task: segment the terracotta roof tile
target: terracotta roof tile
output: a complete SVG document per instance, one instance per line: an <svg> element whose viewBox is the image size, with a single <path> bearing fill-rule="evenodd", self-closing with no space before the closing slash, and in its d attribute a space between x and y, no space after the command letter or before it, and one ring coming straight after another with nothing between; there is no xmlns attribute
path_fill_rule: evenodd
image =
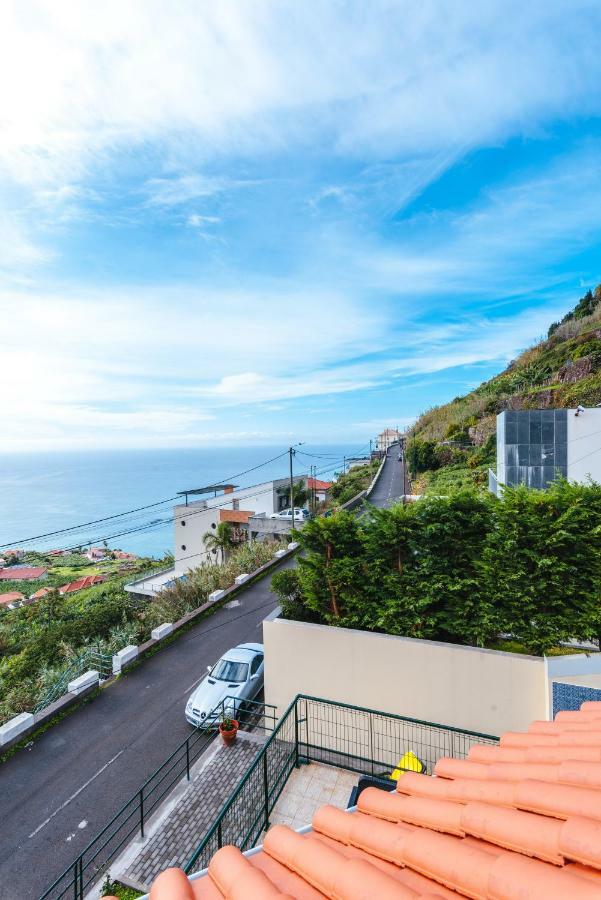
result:
<svg viewBox="0 0 601 900"><path fill-rule="evenodd" d="M25 598L23 594L19 592L15 591L0 593L0 604L5 605L13 602L20 601L24 600Z"/></svg>
<svg viewBox="0 0 601 900"><path fill-rule="evenodd" d="M219 516L220 522L240 523L244 524L247 523L250 516L254 515L254 511L250 511L227 509L219 509Z"/></svg>
<svg viewBox="0 0 601 900"><path fill-rule="evenodd" d="M35 580L41 578L47 573L47 569L43 567L13 566L15 567L0 568L0 580Z"/></svg>
<svg viewBox="0 0 601 900"><path fill-rule="evenodd" d="M360 794L356 811L350 813L327 805L314 814L311 833L302 835L281 824L268 830L261 850L248 859L232 846L217 851L210 864L208 876L193 884L190 899L294 897L300 900L315 900L323 896L340 900L399 900L467 897L482 900L598 900L601 896L601 735L599 714L601 705L585 704L580 713L560 716L554 723L534 723L528 734L504 734L498 747L473 747L467 760L443 759L436 764L434 777L408 771L398 779L396 791L390 793L369 787Z"/></svg>
<svg viewBox="0 0 601 900"><path fill-rule="evenodd" d="M89 575L76 580L59 588L59 594L65 594L72 593L104 582L105 580L104 576L93 575Z"/></svg>

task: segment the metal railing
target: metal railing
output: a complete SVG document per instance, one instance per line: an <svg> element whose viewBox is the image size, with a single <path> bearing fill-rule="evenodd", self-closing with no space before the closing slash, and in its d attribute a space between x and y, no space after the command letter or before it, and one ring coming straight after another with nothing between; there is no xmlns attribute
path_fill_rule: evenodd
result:
<svg viewBox="0 0 601 900"><path fill-rule="evenodd" d="M192 768L216 736L216 725L224 715L229 715L234 708L241 728L272 731L276 722L276 707L259 701L245 700L242 707L240 699L225 697L209 715L214 726L204 729L196 729L186 739L142 785L138 791L128 800L71 864L44 893L39 900L60 900L67 897L76 900L83 900L86 891L106 873L110 864L136 834L143 838L148 821L161 802L184 776L189 782Z"/></svg>
<svg viewBox="0 0 601 900"><path fill-rule="evenodd" d="M112 675L112 657L91 647L78 657L71 661L55 682L39 700L33 709L34 714L40 712L67 692L68 684L87 671L91 669L98 671L100 680L104 680Z"/></svg>
<svg viewBox="0 0 601 900"><path fill-rule="evenodd" d="M285 712L265 745L225 804L215 821L186 864L186 873L207 867L212 855L225 844L232 844L244 851L254 847L269 824L269 818L294 766L308 762L321 762L364 774L389 775L399 764L406 752L413 751L430 775L436 763L441 757L465 758L471 746L477 743L497 744L497 737L304 695L298 695Z"/></svg>

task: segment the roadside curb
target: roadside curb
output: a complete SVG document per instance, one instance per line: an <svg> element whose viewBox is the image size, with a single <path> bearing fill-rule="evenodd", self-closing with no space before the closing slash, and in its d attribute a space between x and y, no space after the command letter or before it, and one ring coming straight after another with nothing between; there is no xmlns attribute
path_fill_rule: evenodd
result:
<svg viewBox="0 0 601 900"><path fill-rule="evenodd" d="M0 749L0 764L28 745L31 741L85 703L89 702L103 690L110 687L123 675L131 671L162 648L170 645L182 634L199 624L203 619L208 618L207 613L221 608L234 597L265 577L294 557L300 548L286 549L285 555L272 559L252 573L248 579L241 584L232 586L223 590L223 594L217 602L206 602L174 623L172 632L163 639L151 639L139 645L137 656L123 666L119 674L114 674L99 684L93 684L78 693L66 693L47 707L35 714L31 725L12 740L5 743Z"/></svg>

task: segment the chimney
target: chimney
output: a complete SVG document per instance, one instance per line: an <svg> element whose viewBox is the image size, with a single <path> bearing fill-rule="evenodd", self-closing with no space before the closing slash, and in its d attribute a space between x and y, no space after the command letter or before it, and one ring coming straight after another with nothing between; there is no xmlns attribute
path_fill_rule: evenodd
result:
<svg viewBox="0 0 601 900"><path fill-rule="evenodd" d="M234 487L231 485L229 485L224 487L224 492L225 494L229 494L233 493Z"/></svg>

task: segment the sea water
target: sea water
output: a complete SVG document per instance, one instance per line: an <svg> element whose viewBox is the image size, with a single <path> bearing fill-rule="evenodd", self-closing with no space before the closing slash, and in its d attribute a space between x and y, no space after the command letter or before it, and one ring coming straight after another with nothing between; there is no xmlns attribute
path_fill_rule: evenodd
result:
<svg viewBox="0 0 601 900"><path fill-rule="evenodd" d="M288 477L289 461L284 447L254 446L229 447L165 449L0 454L0 558L3 545L44 550L107 543L109 547L158 558L172 551L172 510L177 492L217 483L232 482L242 487L281 477ZM312 456L297 454L294 460L294 474L308 474L310 465L317 465L318 477L326 480L342 469L344 456L352 456L362 449L355 445L307 445L298 449ZM86 523L154 503L159 505L93 525ZM73 531L40 538L35 536L82 525ZM263 465L265 461L283 453L280 458ZM261 466L251 473L245 470Z"/></svg>

